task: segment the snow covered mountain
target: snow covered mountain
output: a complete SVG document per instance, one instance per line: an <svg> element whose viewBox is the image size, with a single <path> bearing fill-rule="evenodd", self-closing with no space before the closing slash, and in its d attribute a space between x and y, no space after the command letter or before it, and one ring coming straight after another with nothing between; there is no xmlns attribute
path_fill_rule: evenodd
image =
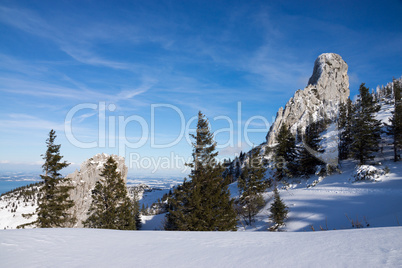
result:
<svg viewBox="0 0 402 268"><path fill-rule="evenodd" d="M356 167L355 160L347 160L340 163L340 173L331 175L313 175L309 179L295 178L278 184L281 196L290 209L289 218L284 230L291 231L303 231L345 229L360 227L380 227L399 226L402 220L402 162L395 163L391 160L392 154L389 137L383 132L380 146L381 150L376 156L375 160L376 166L368 166ZM320 115L324 113L330 119L338 109L338 105L346 100L349 95L347 72L347 66L338 54L322 54L316 61L313 74L308 85L304 91L298 91L278 116L268 136L268 142L275 143L269 137L283 123L293 122L293 128L297 128L308 122L307 115ZM35 185L16 191L0 197L0 229L14 229L19 225L35 220L35 215L30 219L23 218L23 214L34 213L37 206L38 191L39 185ZM81 227L81 221L86 219L86 212L91 202L91 191L99 177L100 172L108 156L104 154L99 154L83 163L80 170L69 175L71 182L76 188L71 196L77 204L73 209L80 223L74 227ZM376 118L388 124L393 109L392 95L393 91L393 83L389 83L384 87L378 88L375 95L380 102L381 109ZM254 231L267 230L270 225L268 217L270 204L272 200L272 192L269 190L264 193L266 204L256 216L256 222L250 226L238 225L240 231ZM132 196L136 195L140 198L141 205L150 206L163 196L169 192L169 187L154 191L144 184L129 190ZM143 216L143 230L162 229L165 214ZM328 129L322 134L323 144L327 144L325 149L338 147L330 142L338 134L331 123ZM118 163L119 168L126 182L127 168L124 164L124 158L113 156ZM233 198L239 197L237 182L230 185L231 194ZM365 173L373 173L363 180Z"/></svg>

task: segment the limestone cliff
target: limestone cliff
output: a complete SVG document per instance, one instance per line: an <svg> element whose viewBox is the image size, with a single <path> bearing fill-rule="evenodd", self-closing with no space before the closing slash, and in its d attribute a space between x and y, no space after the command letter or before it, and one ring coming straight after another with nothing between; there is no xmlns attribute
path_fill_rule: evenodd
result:
<svg viewBox="0 0 402 268"><path fill-rule="evenodd" d="M71 174L70 173L67 177L71 179L70 183L74 188L70 192L70 198L75 201L75 206L71 208L71 213L76 217L78 221L75 225L69 227L83 227L82 221L86 220L88 216L87 213L92 201L91 193L94 188L97 181L101 178L100 175L109 156L109 155L101 153L103 154L98 154L91 158L81 164L79 171L77 170ZM111 155L116 162L118 167L118 172L121 172L123 180L126 184L127 178L127 168L124 157L122 157L115 155Z"/></svg>
<svg viewBox="0 0 402 268"><path fill-rule="evenodd" d="M277 113L276 118L267 135L267 145L271 146L276 143L276 136L280 128L284 123L288 125L294 134L298 128L304 129L307 126L310 119L314 121L325 118L332 119L336 117L338 112L339 103L345 103L348 98L350 93L349 88L349 78L347 74L348 66L344 60L339 55L332 53L326 53L320 55L316 60L314 66L313 73L304 90L297 90L292 98L288 102L284 108L281 107Z"/></svg>

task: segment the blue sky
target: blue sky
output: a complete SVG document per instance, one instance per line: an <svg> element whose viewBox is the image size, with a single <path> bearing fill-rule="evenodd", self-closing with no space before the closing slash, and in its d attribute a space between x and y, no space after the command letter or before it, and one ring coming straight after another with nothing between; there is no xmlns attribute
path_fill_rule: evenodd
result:
<svg viewBox="0 0 402 268"><path fill-rule="evenodd" d="M402 75L402 1L259 1L4 1L0 2L0 145L0 171L40 171L41 155L46 150L45 141L50 129L55 129L58 135L57 142L62 144L61 152L72 165L69 170L77 168L81 162L97 153L105 152L124 155L132 176L185 176L179 162L178 167L171 163L190 158L191 147L186 138L196 124L193 118L200 109L209 118L217 140L222 157L230 157L264 141L267 129L265 120L271 124L279 107L284 105L297 89L304 88L313 69L314 60L323 52L339 53L349 65L351 95L355 95L360 83L364 82L372 89ZM244 128L260 131L245 137ZM66 127L72 130L72 135L66 134Z"/></svg>

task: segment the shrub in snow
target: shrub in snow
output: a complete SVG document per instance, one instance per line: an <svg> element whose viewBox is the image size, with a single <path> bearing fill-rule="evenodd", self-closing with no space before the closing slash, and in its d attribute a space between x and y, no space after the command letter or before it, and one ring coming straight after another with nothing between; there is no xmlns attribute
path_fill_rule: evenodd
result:
<svg viewBox="0 0 402 268"><path fill-rule="evenodd" d="M383 169L385 174L391 173L390 172L390 168L387 166L386 165L384 169Z"/></svg>
<svg viewBox="0 0 402 268"><path fill-rule="evenodd" d="M386 172L382 169L380 169L370 165L360 165L355 171L353 175L354 181L354 182L365 181L380 181L380 176L384 175L385 173Z"/></svg>
<svg viewBox="0 0 402 268"><path fill-rule="evenodd" d="M307 189L308 188L314 187L324 179L325 178L321 176L316 180L315 180L310 184L307 185Z"/></svg>
<svg viewBox="0 0 402 268"><path fill-rule="evenodd" d="M288 211L288 207L285 204L280 197L278 189L275 187L273 193L274 191L274 200L270 208L271 215L269 217L273 224L269 229L271 231L278 231L281 226L285 226L285 220L287 219L289 210Z"/></svg>

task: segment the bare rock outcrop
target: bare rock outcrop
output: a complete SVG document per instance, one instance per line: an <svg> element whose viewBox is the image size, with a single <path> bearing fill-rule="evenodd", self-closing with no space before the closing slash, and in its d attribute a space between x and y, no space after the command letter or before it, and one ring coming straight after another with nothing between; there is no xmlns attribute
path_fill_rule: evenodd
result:
<svg viewBox="0 0 402 268"><path fill-rule="evenodd" d="M70 197L75 203L74 207L72 207L70 212L77 218L77 223L73 226L69 227L83 227L82 222L88 218L87 213L92 201L91 195L97 181L99 181L101 172L103 171L104 165L107 161L109 157L109 155L102 153L103 154L98 154L82 163L79 171L77 170L71 174L66 177L70 178L70 184L74 187L70 192ZM127 182L127 173L128 169L125 163L125 158L115 155L111 155L116 162L118 167L118 172L120 172L125 183Z"/></svg>
<svg viewBox="0 0 402 268"><path fill-rule="evenodd" d="M314 65L313 73L308 82L307 87L303 90L297 90L292 98L288 102L284 108L280 108L277 114L275 121L271 127L266 137L268 146L273 146L276 142L276 137L282 124L286 124L290 127L292 132L295 134L298 128L304 129L311 120L315 121L326 118L329 119L335 119L338 113L339 104L346 102L350 94L349 87L349 78L347 74L348 66L344 60L339 55L332 53L324 53L317 58Z"/></svg>

